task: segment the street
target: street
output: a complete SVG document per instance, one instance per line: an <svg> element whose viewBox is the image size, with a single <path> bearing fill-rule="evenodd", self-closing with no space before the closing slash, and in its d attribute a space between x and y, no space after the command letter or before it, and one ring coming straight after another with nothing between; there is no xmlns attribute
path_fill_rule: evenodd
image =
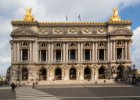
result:
<svg viewBox="0 0 140 100"><path fill-rule="evenodd" d="M117 99L122 100L140 100L140 87L70 87L72 88L68 87L64 88L60 87L62 88L38 88L38 90L49 93L61 98L61 100L119 100Z"/></svg>
<svg viewBox="0 0 140 100"><path fill-rule="evenodd" d="M0 100L15 100L16 98L16 93L14 91L13 93L10 87L0 87Z"/></svg>
<svg viewBox="0 0 140 100"><path fill-rule="evenodd" d="M121 84L113 84L115 85L108 84L104 85L106 84L101 85L99 84L97 85L56 85L42 86L38 86L33 89L32 88L31 86L21 87L16 88L16 93L12 92L10 87L0 87L0 100L140 100L140 87L138 86L127 85Z"/></svg>

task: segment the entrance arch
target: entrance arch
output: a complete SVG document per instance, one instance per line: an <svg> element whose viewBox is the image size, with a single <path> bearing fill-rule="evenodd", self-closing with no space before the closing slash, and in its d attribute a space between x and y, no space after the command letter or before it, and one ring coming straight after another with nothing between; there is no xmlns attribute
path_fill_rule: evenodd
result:
<svg viewBox="0 0 140 100"><path fill-rule="evenodd" d="M28 80L28 69L24 67L23 69L22 67L22 80L24 81Z"/></svg>
<svg viewBox="0 0 140 100"><path fill-rule="evenodd" d="M76 80L76 75L77 71L76 73L76 68L71 68L69 71L69 76L70 80Z"/></svg>
<svg viewBox="0 0 140 100"><path fill-rule="evenodd" d="M46 68L42 67L39 71L39 80L46 80L47 79L47 75L46 77L47 73L47 72Z"/></svg>
<svg viewBox="0 0 140 100"><path fill-rule="evenodd" d="M117 71L117 77L118 79L122 79L123 77L123 66L119 65L121 66L118 66Z"/></svg>
<svg viewBox="0 0 140 100"><path fill-rule="evenodd" d="M61 80L62 78L62 72L60 68L56 68L55 71L55 79L57 80Z"/></svg>
<svg viewBox="0 0 140 100"><path fill-rule="evenodd" d="M105 67L101 66L103 67L100 67L98 71L99 73L99 79L105 79Z"/></svg>
<svg viewBox="0 0 140 100"><path fill-rule="evenodd" d="M91 79L91 69L88 67L87 66L84 70L84 79Z"/></svg>

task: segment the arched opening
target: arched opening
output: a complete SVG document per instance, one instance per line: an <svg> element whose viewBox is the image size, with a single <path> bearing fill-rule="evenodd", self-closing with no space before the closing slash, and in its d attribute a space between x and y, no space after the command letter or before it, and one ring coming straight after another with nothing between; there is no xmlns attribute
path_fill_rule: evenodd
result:
<svg viewBox="0 0 140 100"><path fill-rule="evenodd" d="M23 81L28 80L28 69L27 68L23 68L22 71L22 79Z"/></svg>
<svg viewBox="0 0 140 100"><path fill-rule="evenodd" d="M76 80L76 69L75 68L71 68L69 72L69 76L70 80Z"/></svg>
<svg viewBox="0 0 140 100"><path fill-rule="evenodd" d="M87 66L84 70L84 79L91 79L91 69L88 67Z"/></svg>
<svg viewBox="0 0 140 100"><path fill-rule="evenodd" d="M47 78L47 71L43 66L39 71L39 80L46 80Z"/></svg>
<svg viewBox="0 0 140 100"><path fill-rule="evenodd" d="M57 80L61 80L62 78L62 72L60 68L56 68L55 71L55 79Z"/></svg>
<svg viewBox="0 0 140 100"><path fill-rule="evenodd" d="M105 68L104 67L100 67L99 70L99 79L105 79Z"/></svg>
<svg viewBox="0 0 140 100"><path fill-rule="evenodd" d="M118 79L122 79L123 77L123 66L120 65L117 69L117 77Z"/></svg>

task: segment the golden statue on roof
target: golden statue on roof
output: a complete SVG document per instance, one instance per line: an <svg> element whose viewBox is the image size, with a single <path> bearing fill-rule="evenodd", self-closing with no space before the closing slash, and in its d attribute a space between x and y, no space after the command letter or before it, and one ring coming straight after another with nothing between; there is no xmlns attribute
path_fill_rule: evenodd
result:
<svg viewBox="0 0 140 100"><path fill-rule="evenodd" d="M34 18L32 14L32 8L28 8L30 9L26 9L26 15L24 17L24 21L31 22L35 21L34 20Z"/></svg>
<svg viewBox="0 0 140 100"><path fill-rule="evenodd" d="M115 21L113 22L120 21L121 21L121 16L120 18L118 9L113 9L113 15L110 19L110 21Z"/></svg>

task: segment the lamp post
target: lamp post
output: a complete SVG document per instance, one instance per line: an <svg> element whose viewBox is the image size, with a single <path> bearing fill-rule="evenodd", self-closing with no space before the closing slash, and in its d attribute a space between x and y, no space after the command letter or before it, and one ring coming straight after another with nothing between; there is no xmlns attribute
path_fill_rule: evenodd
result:
<svg viewBox="0 0 140 100"><path fill-rule="evenodd" d="M132 74L133 72L132 77L132 85L134 83L135 85L136 81L136 71L135 64L133 64Z"/></svg>

